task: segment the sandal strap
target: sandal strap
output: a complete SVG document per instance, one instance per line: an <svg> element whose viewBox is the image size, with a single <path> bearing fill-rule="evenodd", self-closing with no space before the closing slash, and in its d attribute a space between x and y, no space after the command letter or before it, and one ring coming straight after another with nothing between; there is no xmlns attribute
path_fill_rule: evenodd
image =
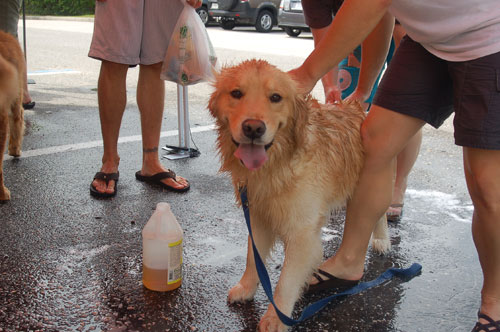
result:
<svg viewBox="0 0 500 332"><path fill-rule="evenodd" d="M119 179L119 172L113 173L97 172L94 177L94 179L102 180L106 181L106 185L109 181L113 180L116 181Z"/></svg>
<svg viewBox="0 0 500 332"><path fill-rule="evenodd" d="M175 180L176 178L176 173L173 171L169 169L167 171L158 173L150 177L149 180L153 182L158 182L164 179L170 178Z"/></svg>
<svg viewBox="0 0 500 332"><path fill-rule="evenodd" d="M314 276L317 280L319 284L320 283L324 281L324 280L320 275L315 272L313 272L313 278Z"/></svg>
<svg viewBox="0 0 500 332"><path fill-rule="evenodd" d="M327 272L323 270L319 269L318 268L318 273L328 278L329 279L338 279L338 278ZM320 280L323 281L323 280L324 279Z"/></svg>
<svg viewBox="0 0 500 332"><path fill-rule="evenodd" d="M397 203L393 204L389 204L391 205L388 207L395 208L402 208L404 205L404 203Z"/></svg>
<svg viewBox="0 0 500 332"><path fill-rule="evenodd" d="M318 268L317 271L319 273L314 272L313 275L318 281L320 283L325 281L325 280L325 279L321 277L320 275L322 275L327 278L326 280L330 280L334 279L338 279L336 277L332 275L325 271Z"/></svg>
<svg viewBox="0 0 500 332"><path fill-rule="evenodd" d="M485 314L481 313L478 314L478 319L483 319L487 321L489 323L485 324L481 323L478 321L475 326L472 332L500 332L500 321L494 321L492 318Z"/></svg>

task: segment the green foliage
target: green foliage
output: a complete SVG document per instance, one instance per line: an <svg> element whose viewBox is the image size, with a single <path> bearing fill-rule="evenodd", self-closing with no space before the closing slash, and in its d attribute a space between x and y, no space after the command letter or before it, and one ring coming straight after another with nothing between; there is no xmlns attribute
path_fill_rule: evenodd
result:
<svg viewBox="0 0 500 332"><path fill-rule="evenodd" d="M31 15L39 15L72 16L79 15L94 14L95 2L97 0L25 0L25 10L26 14Z"/></svg>

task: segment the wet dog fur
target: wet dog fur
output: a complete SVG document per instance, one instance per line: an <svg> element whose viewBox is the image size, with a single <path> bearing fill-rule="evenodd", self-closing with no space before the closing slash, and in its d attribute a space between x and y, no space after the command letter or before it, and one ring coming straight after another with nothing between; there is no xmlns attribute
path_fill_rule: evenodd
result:
<svg viewBox="0 0 500 332"><path fill-rule="evenodd" d="M0 31L0 201L5 201L10 200L10 191L4 186L3 169L3 158L8 136L8 153L12 156L20 156L24 130L24 111L22 105L23 89L25 82L25 73L26 69L24 56L18 41L10 34Z"/></svg>
<svg viewBox="0 0 500 332"><path fill-rule="evenodd" d="M260 254L264 261L279 238L284 244L285 256L283 266L273 299L280 310L287 315L291 314L295 303L301 295L316 268L320 265L323 257L321 231L332 210L344 207L354 190L363 162L364 156L360 134L360 126L365 117L365 113L357 102L346 102L336 105L323 105L311 97L298 95L295 83L288 74L265 61L259 60L247 60L238 65L223 68L217 76L208 107L216 122L218 152L222 163L220 171L230 173L237 201L241 204L238 192L241 185L247 186L253 236ZM249 242L246 269L241 279L229 292L228 301L232 303L252 300L259 283L254 261L252 247ZM385 216L377 224L372 237L372 247L379 252L387 252L390 247ZM281 323L271 304L259 324L259 331L286 331L286 326Z"/></svg>

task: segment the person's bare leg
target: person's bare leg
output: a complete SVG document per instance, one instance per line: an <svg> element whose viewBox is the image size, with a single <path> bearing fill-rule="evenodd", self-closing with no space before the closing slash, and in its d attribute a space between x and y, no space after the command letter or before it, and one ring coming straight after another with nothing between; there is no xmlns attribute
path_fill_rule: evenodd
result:
<svg viewBox="0 0 500 332"><path fill-rule="evenodd" d="M500 171L498 167L500 163L500 151L464 148L464 169L469 192L474 205L474 210L472 222L472 232L474 241L478 254L484 278L481 294L481 306L480 311L496 321L500 321L500 205Z"/></svg>
<svg viewBox="0 0 500 332"><path fill-rule="evenodd" d="M393 35L396 50L398 48L400 43L402 39L406 33L405 29L399 24L395 24L394 26Z"/></svg>
<svg viewBox="0 0 500 332"><path fill-rule="evenodd" d="M371 234L377 221L383 216L391 200L395 167L395 158L415 133L424 125L423 121L384 109L380 107L373 105L361 129L365 151L365 160L358 184L350 201L347 206L345 227L342 242L336 255L328 259L319 268L339 278L350 280L359 280L363 274L365 258ZM317 283L312 278L311 283Z"/></svg>
<svg viewBox="0 0 500 332"><path fill-rule="evenodd" d="M114 63L107 61L102 61L98 83L98 102L104 150L102 160L101 172L108 173L114 173L118 171L119 161L120 160L117 149L117 145L122 118L126 104L126 77L128 69L128 65ZM115 188L115 180L110 180L107 187L105 181L96 179L92 182L98 192L114 193Z"/></svg>
<svg viewBox="0 0 500 332"><path fill-rule="evenodd" d="M29 92L27 81L27 73L25 70L25 80L24 84L23 99L23 104L28 104L32 102L32 99Z"/></svg>
<svg viewBox="0 0 500 332"><path fill-rule="evenodd" d="M410 140L405 148L398 154L397 158L396 175L391 204L387 211L388 216L391 215L401 215L402 211L402 205L404 202L404 198L407 186L408 177L414 164L417 159L420 149L422 138L422 130L419 130Z"/></svg>
<svg viewBox="0 0 500 332"><path fill-rule="evenodd" d="M141 116L141 124L143 144L143 162L141 171L141 175L150 176L167 170L161 163L158 156L158 151L163 113L165 92L165 83L160 77L162 63L158 63L151 65L141 65L137 90L137 101ZM188 184L187 180L177 175L176 180L168 178L163 180L164 183L177 189L184 189Z"/></svg>

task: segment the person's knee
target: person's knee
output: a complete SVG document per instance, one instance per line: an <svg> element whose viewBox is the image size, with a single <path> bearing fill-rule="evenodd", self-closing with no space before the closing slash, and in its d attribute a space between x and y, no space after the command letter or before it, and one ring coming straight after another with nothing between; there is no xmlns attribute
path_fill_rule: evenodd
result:
<svg viewBox="0 0 500 332"><path fill-rule="evenodd" d="M162 67L163 62L160 62L158 63L146 65L141 64L140 67L140 69L144 71L145 70L156 72L160 72Z"/></svg>
<svg viewBox="0 0 500 332"><path fill-rule="evenodd" d="M388 141L386 137L379 132L378 133L373 131L364 122L361 127L361 136L363 147L365 154L365 158L375 161L382 162L388 162L392 160L395 156L391 151L390 147L387 144Z"/></svg>
<svg viewBox="0 0 500 332"><path fill-rule="evenodd" d="M477 210L483 208L490 212L499 213L500 215L500 179L498 180L493 179L487 173L478 171L479 172L473 172L468 178L468 182L470 196L474 203Z"/></svg>
<svg viewBox="0 0 500 332"><path fill-rule="evenodd" d="M128 65L124 64L117 63L109 61L103 60L101 64L101 68L100 75L104 77L105 78L115 79L124 77L127 73L128 69Z"/></svg>

